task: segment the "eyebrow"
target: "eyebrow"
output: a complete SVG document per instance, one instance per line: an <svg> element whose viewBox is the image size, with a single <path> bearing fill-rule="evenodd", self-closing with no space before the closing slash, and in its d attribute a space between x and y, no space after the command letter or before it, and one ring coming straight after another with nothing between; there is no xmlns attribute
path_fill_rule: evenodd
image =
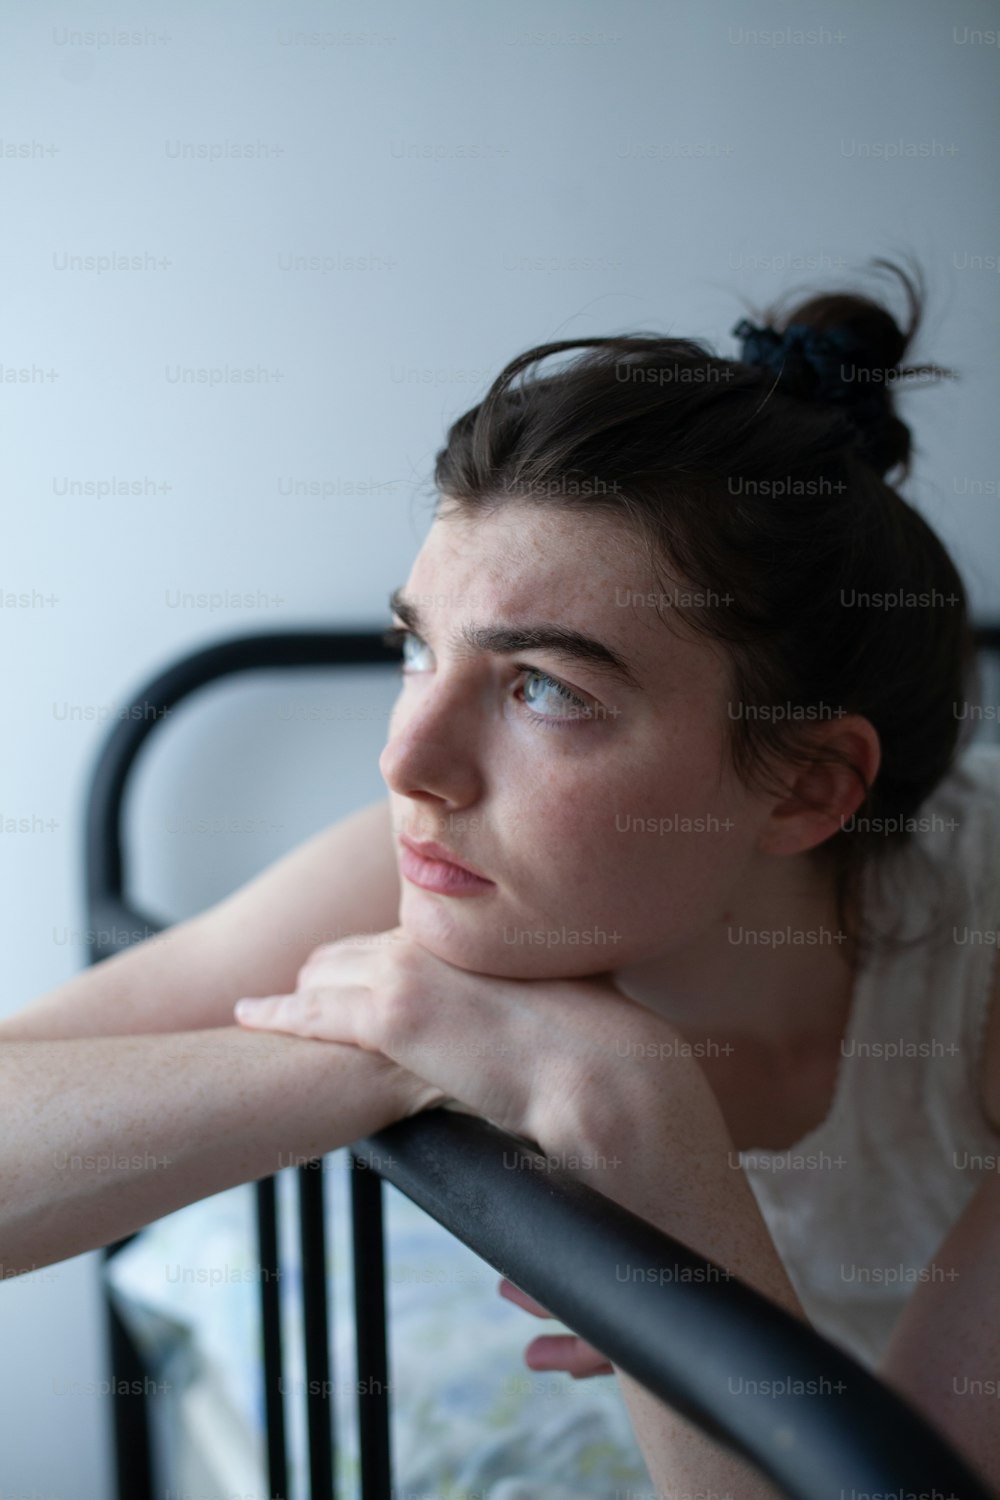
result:
<svg viewBox="0 0 1000 1500"><path fill-rule="evenodd" d="M642 687L625 657L595 638L572 628L545 623L538 623L518 627L465 625L460 628L459 639L473 651L512 655L527 651L547 651L567 659L580 662L636 688ZM402 588L397 588L389 596L390 606L407 628L424 638L421 611L405 594Z"/></svg>

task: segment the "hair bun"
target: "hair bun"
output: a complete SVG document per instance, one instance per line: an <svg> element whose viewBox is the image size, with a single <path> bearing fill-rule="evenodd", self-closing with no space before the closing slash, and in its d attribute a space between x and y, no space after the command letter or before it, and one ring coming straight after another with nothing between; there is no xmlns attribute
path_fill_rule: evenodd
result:
<svg viewBox="0 0 1000 1500"><path fill-rule="evenodd" d="M921 324L926 294L919 271L912 275L893 262L877 259L872 266L891 272L902 283L907 303L907 321L903 328L888 309L873 298L860 293L838 292L815 295L786 312L770 311L762 328L742 320L733 331L743 338L742 362L761 365L780 375L782 389L788 394L838 406L855 428L857 449L882 477L898 466L907 474L912 450L912 432L895 411L894 394L897 384L924 376L954 375L936 365L902 366L903 360Z"/></svg>

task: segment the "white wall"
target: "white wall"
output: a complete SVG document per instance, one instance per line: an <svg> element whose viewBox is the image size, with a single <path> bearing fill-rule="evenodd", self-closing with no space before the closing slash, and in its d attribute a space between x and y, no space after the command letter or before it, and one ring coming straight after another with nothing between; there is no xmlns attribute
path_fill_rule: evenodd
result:
<svg viewBox="0 0 1000 1500"><path fill-rule="evenodd" d="M1000 228L995 177L1000 51L969 32L998 25L995 6L906 0L804 4L634 0L626 5L540 3L384 5L137 4L124 11L8 1L0 18L2 270L0 470L5 517L0 590L32 600L2 607L4 816L55 825L1 838L5 1012L71 976L80 951L55 935L81 925L80 822L84 785L105 726L66 718L66 703L100 714L164 663L213 639L246 631L383 622L385 594L404 578L426 526L431 461L448 422L474 401L506 358L543 339L652 327L711 339L726 354L745 298L764 302L790 286L839 283L872 255L912 249L928 269L932 301L923 354L966 372L963 382L905 396L924 451L911 492L955 548L979 613L1000 614L996 429ZM378 706L362 732L278 733L275 700L232 687L192 724L173 726L175 755L144 771L140 878L145 897L175 917L202 904L312 830L377 792ZM111 1493L102 1401L56 1395L52 1371L96 1382L103 1372L94 1255L0 1288L0 1494L88 1500ZM166 819L220 809L273 822L258 838L174 839ZM268 384L181 385L175 367L266 369ZM136 480L150 492L116 497L63 494L66 481ZM65 256L150 257L143 270L66 270ZM254 607L177 607L178 592L259 595ZM229 149L234 143L267 148L252 159L183 159L184 146ZM318 480L329 492L311 499L281 493L289 479ZM117 24L140 41L105 45L93 33ZM267 755L282 745L297 769L284 780ZM236 787L211 767L247 757ZM287 257L318 257L319 270L287 269Z"/></svg>

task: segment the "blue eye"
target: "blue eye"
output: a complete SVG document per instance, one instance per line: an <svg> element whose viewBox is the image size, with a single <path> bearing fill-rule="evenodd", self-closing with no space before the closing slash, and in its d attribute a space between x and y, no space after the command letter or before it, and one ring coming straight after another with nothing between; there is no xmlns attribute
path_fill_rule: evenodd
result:
<svg viewBox="0 0 1000 1500"><path fill-rule="evenodd" d="M418 637L408 632L403 641L403 667L417 671L421 670L418 660L420 652L429 650L425 643Z"/></svg>
<svg viewBox="0 0 1000 1500"><path fill-rule="evenodd" d="M527 675L523 690L525 704L531 708L550 694L562 706L560 711L533 716L538 718L553 719L576 719L592 717L592 712L584 701L550 676L537 670L525 667ZM529 685L533 682L543 685L540 697L533 694Z"/></svg>
<svg viewBox="0 0 1000 1500"><path fill-rule="evenodd" d="M426 644L413 632L403 627L394 626L385 630L382 634L382 640L385 645L395 648L400 648L402 652L402 669L422 670L414 664L410 648L427 649Z"/></svg>
<svg viewBox="0 0 1000 1500"><path fill-rule="evenodd" d="M516 670L525 674L522 701L531 719L540 724L550 724L598 717L595 711L581 698L552 677L523 663L516 663ZM429 651L427 644L414 632L404 627L392 626L382 633L383 644L402 651L401 669L404 673L425 671L415 658L422 651ZM549 697L556 702L556 712L536 712L533 705L539 703L544 704ZM529 684L534 684L541 689L537 694Z"/></svg>

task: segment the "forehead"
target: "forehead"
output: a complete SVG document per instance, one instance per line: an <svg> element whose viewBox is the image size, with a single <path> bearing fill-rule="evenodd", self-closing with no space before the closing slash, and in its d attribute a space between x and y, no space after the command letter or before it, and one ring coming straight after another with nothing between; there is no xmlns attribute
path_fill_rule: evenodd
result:
<svg viewBox="0 0 1000 1500"><path fill-rule="evenodd" d="M602 513L510 502L491 512L450 510L434 522L413 565L405 591L432 628L463 624L559 624L592 634L627 659L642 684L654 691L669 661L671 683L703 674L717 675L717 651L709 642L677 627L675 608L656 608L656 602L683 582L671 580L663 563L653 572L645 546L625 525Z"/></svg>
<svg viewBox="0 0 1000 1500"><path fill-rule="evenodd" d="M440 580L463 581L462 592L472 607L537 618L541 609L574 615L573 623L623 613L619 600L623 590L652 588L649 565L637 540L621 525L601 514L508 502L491 513L453 510L436 519L413 565L407 590L410 594L433 576L436 592L444 596Z"/></svg>

